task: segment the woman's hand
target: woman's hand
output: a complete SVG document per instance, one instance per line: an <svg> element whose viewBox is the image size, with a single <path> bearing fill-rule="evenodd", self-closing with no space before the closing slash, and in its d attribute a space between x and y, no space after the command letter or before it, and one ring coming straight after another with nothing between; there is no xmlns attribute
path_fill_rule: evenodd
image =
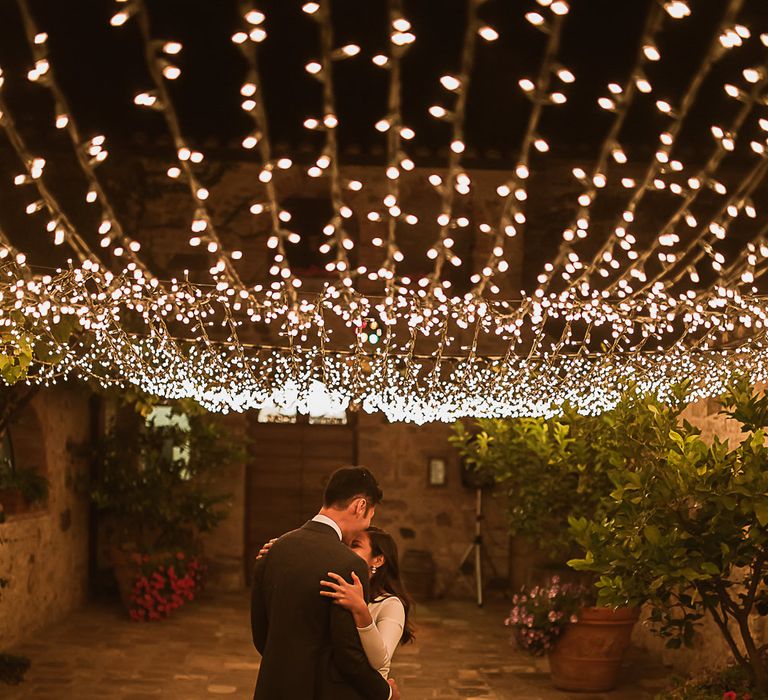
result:
<svg viewBox="0 0 768 700"><path fill-rule="evenodd" d="M366 627L371 624L372 619L364 598L364 593L362 584L356 573L352 571L352 584L348 583L343 577L330 571L328 575L333 581L322 580L320 585L331 590L320 590L321 595L332 599L334 603L339 605L353 613L357 627Z"/></svg>
<svg viewBox="0 0 768 700"><path fill-rule="evenodd" d="M267 554L274 543L279 538L273 538L268 542L264 544L257 555L256 559L260 559Z"/></svg>

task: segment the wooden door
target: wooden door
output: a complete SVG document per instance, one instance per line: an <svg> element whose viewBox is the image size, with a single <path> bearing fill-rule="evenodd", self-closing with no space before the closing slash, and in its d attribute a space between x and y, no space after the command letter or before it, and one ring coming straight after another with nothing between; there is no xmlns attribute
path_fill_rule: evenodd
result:
<svg viewBox="0 0 768 700"><path fill-rule="evenodd" d="M356 459L355 425L311 425L306 422L288 423L258 423L254 416L250 425L252 445L247 477L246 542L246 570L249 577L254 559L263 543L303 524L317 512L322 504L322 494L329 475L338 467L354 464Z"/></svg>

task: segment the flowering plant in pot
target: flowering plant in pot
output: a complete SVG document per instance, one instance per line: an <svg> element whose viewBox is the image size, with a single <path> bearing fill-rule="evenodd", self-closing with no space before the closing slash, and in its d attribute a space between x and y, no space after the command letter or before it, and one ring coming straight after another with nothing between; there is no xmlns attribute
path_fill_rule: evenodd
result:
<svg viewBox="0 0 768 700"><path fill-rule="evenodd" d="M136 554L133 560L137 566L138 574L134 579L131 592L129 614L132 619L138 621L151 621L169 617L172 612L186 603L193 601L198 593L203 587L207 568L203 560L197 556L188 556L182 551L157 557Z"/></svg>
<svg viewBox="0 0 768 700"><path fill-rule="evenodd" d="M91 497L108 529L113 567L123 602L134 620L161 620L182 604L193 599L203 582L205 569L199 546L199 534L212 531L226 515L228 496L216 492L214 481L216 470L239 458L241 450L205 412L186 402L163 408L161 413L144 398L128 406L123 406L96 449L97 473L91 484Z"/></svg>
<svg viewBox="0 0 768 700"><path fill-rule="evenodd" d="M569 623L576 622L578 612L584 604L586 591L583 586L572 583L562 582L558 576L553 576L540 586L525 587L512 597L512 606L509 616L503 623L513 630L513 634L520 648L535 656L543 656L551 651Z"/></svg>

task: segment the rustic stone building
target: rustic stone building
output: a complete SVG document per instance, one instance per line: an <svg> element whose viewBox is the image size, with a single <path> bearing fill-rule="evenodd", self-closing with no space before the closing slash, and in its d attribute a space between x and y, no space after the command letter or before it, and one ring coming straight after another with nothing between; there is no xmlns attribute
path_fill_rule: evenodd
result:
<svg viewBox="0 0 768 700"><path fill-rule="evenodd" d="M264 541L298 525L317 511L327 474L341 464L358 463L370 467L380 480L386 499L377 514L378 524L394 533L402 551L429 552L436 568L435 594L473 596L471 566L459 567L475 535L476 491L462 484L460 462L447 440L451 427L443 424L390 424L382 415L348 411L343 424L311 424L304 415L282 416L282 422L261 422L256 412L223 418L233 437L246 445L246 461L221 470L217 484L231 499L230 516L205 542L213 589L243 589L254 555ZM12 582L0 601L3 618L0 647L8 646L85 603L90 575L108 566L98 522L91 519L85 492L88 466L78 451L104 424L109 402L89 402L87 388L74 386L41 389L23 415L11 425L10 433L19 466L32 460L50 480L51 494L45 507L23 515L9 514L0 531L7 544L0 548L0 571L7 571ZM150 195L131 210L148 261L168 277L198 271L206 258L188 247L188 196L153 163L141 160L142 185ZM256 169L253 164L231 164L212 187L213 215L222 222L226 246L244 250L242 274L246 280L266 279L269 264L265 223L250 213ZM293 266L306 276L308 288L318 288L327 278L316 252L320 231L327 221L326 185L302 176L289 174L281 184L282 199L289 207L304 241L294 252ZM477 230L477 224L492 217L495 188L504 180L503 172L472 172L473 192L460 206L473 223L457 237L457 251L468 264L453 277L458 292L467 287L469 274L488 256L489 237ZM425 252L440 203L425 180L431 171L418 171L403 189L403 203L420 219L401 240L415 275L427 272ZM366 212L380 208L387 183L379 169L359 166L344 174L369 183L353 204L355 217L347 223L357 243L359 264L374 264L381 252L371 243L382 225L371 222ZM485 495L486 581L503 585L508 576L508 539L502 505ZM519 285L523 239L510 239L512 258L505 295ZM276 341L274 328L264 327L244 331L255 341ZM439 460L445 483L429 485L430 461ZM31 458L20 446L22 441L46 452Z"/></svg>
<svg viewBox="0 0 768 700"><path fill-rule="evenodd" d="M256 411L222 418L248 449L244 462L222 469L218 481L222 493L231 494L231 515L205 540L213 591L243 589L254 557L262 542L300 524L317 510L325 477L340 463L360 463L372 468L381 481L386 500L377 513L377 523L394 534L402 551L430 552L436 566L436 593L472 597L472 579L459 567L475 533L475 491L462 485L460 462L447 440L451 428L443 424L390 424L382 415L348 412L345 424L313 424L304 416L291 416L291 422L261 422ZM29 513L9 516L0 529L0 573L6 572L12 584L0 593L0 648L7 647L85 604L90 574L107 564L99 553L98 523L92 520L82 484L89 468L75 447L89 442L103 420L103 409L95 410L82 386L43 388L10 428L16 463L37 467L49 478L51 490L46 506ZM154 161L139 157L121 184L136 194L121 200L122 216L132 222L149 264L169 278L202 269L206 257L188 247L190 211L188 194ZM257 167L243 160L211 167L219 173L211 187L211 210L227 247L244 251L241 272L246 281L268 278L267 222L250 213ZM308 289L319 288L325 279L322 257L315 253L328 217L327 183L300 175L296 169L280 175L281 200L293 216L292 225L303 237L293 252L292 266L306 277ZM508 240L511 264L500 297L513 297L542 261L551 258L555 214L563 215L572 203L578 187L557 162L551 171L537 174L551 183L546 201L531 202L550 228ZM455 289L461 293L488 253L491 238L479 230L479 223L492 222L499 201L494 189L505 181L504 170L469 171L473 191L460 200L456 215L466 215L469 225L457 233L457 249L466 267L451 273ZM417 169L402 182L402 203L420 222L397 232L407 260L403 273L418 275L429 271L425 257L440 201L427 182L429 169ZM486 582L519 585L535 576L536 551L510 549L502 502L486 494L483 526L488 556L499 576L486 566ZM382 167L349 166L344 176L366 182L367 188L349 195L354 214L347 225L357 244L357 264L376 265L382 252L371 243L383 226L368 219L367 212L381 209L387 186ZM723 657L722 649L704 633L694 654L669 654L669 662L682 666L707 665ZM690 419L707 432L730 437L729 428L704 401L689 408ZM244 336L263 344L276 340L273 327L247 328ZM430 460L444 460L445 485L429 484ZM636 640L660 653L661 642L638 625Z"/></svg>
<svg viewBox="0 0 768 700"><path fill-rule="evenodd" d="M9 581L8 587L0 591L0 648L6 648L84 604L87 599L89 575L89 509L85 482L87 463L77 452L90 438L91 424L88 394L81 386L51 388L39 391L10 424L9 433L13 459L18 467L33 469L45 475L49 482L49 497L44 505L35 505L31 511L19 514L9 513L4 524L0 524L0 571Z"/></svg>

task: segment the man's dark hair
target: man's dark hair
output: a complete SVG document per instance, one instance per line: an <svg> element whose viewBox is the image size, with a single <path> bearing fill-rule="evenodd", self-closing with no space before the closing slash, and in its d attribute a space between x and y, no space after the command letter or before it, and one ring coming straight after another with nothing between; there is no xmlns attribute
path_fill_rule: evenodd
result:
<svg viewBox="0 0 768 700"><path fill-rule="evenodd" d="M364 497L368 502L368 507L377 505L383 499L383 493L372 473L365 467L342 467L332 474L326 486L324 494L324 507L346 507L355 497Z"/></svg>

